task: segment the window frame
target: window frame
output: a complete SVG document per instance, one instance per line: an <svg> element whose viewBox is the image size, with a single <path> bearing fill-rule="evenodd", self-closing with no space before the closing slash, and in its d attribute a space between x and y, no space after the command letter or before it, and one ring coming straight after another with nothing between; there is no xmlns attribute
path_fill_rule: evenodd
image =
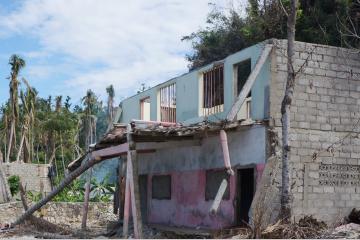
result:
<svg viewBox="0 0 360 240"><path fill-rule="evenodd" d="M151 100L150 96L146 96L146 97L141 98L139 102L140 102L140 120L149 120L150 122L151 118ZM147 100L149 100L149 119L144 119L144 102Z"/></svg>
<svg viewBox="0 0 360 240"><path fill-rule="evenodd" d="M250 75L252 71L252 61L251 57L244 59L234 64L233 65L233 86L235 99L238 96L241 91L241 89L239 89L238 74L238 69L239 65L243 63L250 62L250 67L249 76L248 74L247 79ZM246 98L251 97L251 90L249 94ZM246 79L244 83L245 85L246 81Z"/></svg>
<svg viewBox="0 0 360 240"><path fill-rule="evenodd" d="M208 116L220 113L224 111L225 97L225 67L223 63L215 64L210 68L200 73L200 77L199 92L200 90L199 99L199 116ZM217 90L216 86L219 86L221 90ZM220 79L216 79L217 76L220 76ZM210 76L206 75L210 73Z"/></svg>
<svg viewBox="0 0 360 240"><path fill-rule="evenodd" d="M151 199L156 200L171 200L172 198L172 178L171 174L164 174L162 175L153 175L151 178ZM161 178L169 178L169 182L168 191L169 195L167 196L153 196L155 195L154 192L155 187L154 180L158 179L159 180Z"/></svg>
<svg viewBox="0 0 360 240"><path fill-rule="evenodd" d="M219 188L221 184L222 179L226 179L228 183L227 187L223 196L222 200L230 200L230 177L228 173L227 175L226 169L209 169L211 170L206 170L205 177L205 201L211 201L215 199L217 191ZM223 173L224 177L222 177L220 183L219 181L218 186L215 186L216 192L214 196L212 196L208 189L209 188L213 185L209 183L209 186L208 183L208 179L212 179L215 177L213 176L214 175L210 176L211 174L216 174L218 173Z"/></svg>
<svg viewBox="0 0 360 240"><path fill-rule="evenodd" d="M171 122L176 123L177 102L176 87L177 89L176 82L172 82L172 83L167 84L159 88L158 93L158 117L159 121L164 122ZM169 114L168 115L163 117L162 113L163 113L162 108L164 107L165 108L169 108L168 112ZM168 105L166 106L162 106L162 101L164 100L168 101ZM163 97L162 93L167 94ZM171 106L176 106L172 108L171 107ZM166 99L169 98L170 100Z"/></svg>

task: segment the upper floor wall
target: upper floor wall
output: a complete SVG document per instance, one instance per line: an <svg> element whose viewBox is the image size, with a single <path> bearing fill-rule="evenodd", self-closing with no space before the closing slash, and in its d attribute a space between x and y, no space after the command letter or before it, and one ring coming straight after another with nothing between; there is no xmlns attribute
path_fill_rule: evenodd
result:
<svg viewBox="0 0 360 240"><path fill-rule="evenodd" d="M231 55L220 61L215 62L158 85L124 100L120 103L123 111L119 122L127 123L134 119L140 119L156 121L173 121L185 123L194 123L202 121L207 117L210 120L216 120L225 119L233 104L238 93L238 81L245 81L248 76L238 78L238 74L242 74L240 68L247 63L252 70L261 54L266 42L262 42ZM251 119L258 120L268 119L269 115L269 98L270 68L270 57L263 66L251 90L251 101L248 102L250 110L248 114ZM165 111L167 116L163 116Z"/></svg>

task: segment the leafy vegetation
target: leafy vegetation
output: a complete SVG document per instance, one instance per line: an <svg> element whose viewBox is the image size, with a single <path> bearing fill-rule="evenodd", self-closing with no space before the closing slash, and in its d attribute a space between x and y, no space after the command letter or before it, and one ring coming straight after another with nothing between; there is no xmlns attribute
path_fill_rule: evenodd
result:
<svg viewBox="0 0 360 240"><path fill-rule="evenodd" d="M115 184L111 184L109 181L109 176L106 176L101 182L97 182L96 179L93 178L91 182L91 184L90 191L91 189L90 196L90 201L99 202L97 201L105 202L109 202L112 200L114 192L115 192Z"/></svg>
<svg viewBox="0 0 360 240"><path fill-rule="evenodd" d="M73 182L57 195L54 197L52 201L57 202L83 202L85 194L85 180L80 178L73 181ZM91 182L90 202L108 202L112 201L115 188L114 184L109 183L108 178L109 177L105 177L102 181L98 182L94 177ZM38 202L42 198L42 194L39 192L31 191L27 191L27 197L30 201L34 202Z"/></svg>
<svg viewBox="0 0 360 240"><path fill-rule="evenodd" d="M227 10L220 9L217 5L213 5L213 10L208 14L206 27L194 32L187 36L183 36L183 40L191 42L193 47L193 53L186 56L189 63L190 70L204 65L214 61L222 59L228 55L264 40L272 38L278 38L282 39L286 38L286 24L287 18L283 9L289 12L290 0L270 0L261 2L256 0L248 0L248 6L245 17L233 7ZM296 40L301 41L338 46L346 46L347 41L359 47L359 41L356 42L348 36L341 34L341 28L345 28L354 29L360 32L360 26L357 13L360 11L360 5L357 0L299 0L299 4L297 12L296 35Z"/></svg>
<svg viewBox="0 0 360 240"><path fill-rule="evenodd" d="M16 175L15 175L8 177L8 180L10 191L12 195L13 196L14 196L19 192L20 188L20 177Z"/></svg>
<svg viewBox="0 0 360 240"><path fill-rule="evenodd" d="M92 90L88 90L83 98L80 105L76 105L72 108L71 98L68 95L63 102L63 96L50 96L46 99L39 96L37 90L31 86L25 78L19 79L20 71L26 66L25 61L20 56L14 55L9 59L10 71L10 82L9 89L10 97L8 101L0 106L0 156L4 156L4 161L8 162L19 161L29 163L49 164L53 166L54 171L53 182L57 182L64 177L67 165L86 151L88 145L97 141L107 129L109 118L108 116L111 112L111 119L113 116L113 105L115 93L113 87L108 87L108 92L111 97L111 101L105 107Z"/></svg>
<svg viewBox="0 0 360 240"><path fill-rule="evenodd" d="M71 185L68 186L56 196L55 197L53 200L53 201L58 202L83 202L84 200L84 191L85 193L84 187L85 181L80 179L76 179L78 180L74 180Z"/></svg>

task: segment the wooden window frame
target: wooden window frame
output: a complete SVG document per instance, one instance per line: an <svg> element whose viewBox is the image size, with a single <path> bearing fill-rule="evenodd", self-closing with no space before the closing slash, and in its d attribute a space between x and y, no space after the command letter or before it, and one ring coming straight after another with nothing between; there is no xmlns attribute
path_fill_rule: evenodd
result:
<svg viewBox="0 0 360 240"><path fill-rule="evenodd" d="M160 88L159 93L159 113L160 121L163 122L171 122L176 123L176 82L169 84Z"/></svg>
<svg viewBox="0 0 360 240"><path fill-rule="evenodd" d="M152 187L151 192L151 198L157 200L171 200L172 196L172 176L169 174L165 175L153 175L151 179L151 183ZM168 189L169 195L167 196L154 196L156 192L156 189L154 189L158 186L154 186L154 181L157 181L155 180L160 178L169 178L169 184Z"/></svg>

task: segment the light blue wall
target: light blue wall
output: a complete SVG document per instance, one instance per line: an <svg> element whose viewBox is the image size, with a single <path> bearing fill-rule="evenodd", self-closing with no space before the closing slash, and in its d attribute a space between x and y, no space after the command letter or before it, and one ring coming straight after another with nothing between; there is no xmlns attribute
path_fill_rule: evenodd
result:
<svg viewBox="0 0 360 240"><path fill-rule="evenodd" d="M177 122L194 123L204 120L199 115L199 83L202 72L212 68L213 64L210 64L201 68L192 71L188 73L170 80L166 82L122 101L123 112L119 122L127 123L134 119L140 119L140 100L150 96L151 108L151 120L158 121L157 110L157 96L160 88L169 84L176 82ZM251 57L251 64L253 69L261 53L265 43L260 43L231 55L222 60L224 64L224 111L220 113L208 117L209 120L213 120L224 119L229 111L235 99L234 76L234 65ZM268 93L270 78L270 59L268 59L261 71L253 86L252 91L251 118L255 120L260 120L268 118Z"/></svg>

